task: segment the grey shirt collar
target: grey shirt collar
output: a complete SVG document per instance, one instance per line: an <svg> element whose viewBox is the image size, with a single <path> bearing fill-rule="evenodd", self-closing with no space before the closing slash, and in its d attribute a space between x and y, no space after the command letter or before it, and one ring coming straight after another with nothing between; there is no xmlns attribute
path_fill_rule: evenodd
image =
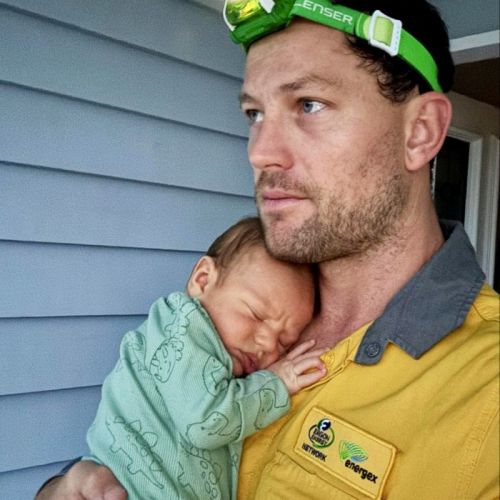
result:
<svg viewBox="0 0 500 500"><path fill-rule="evenodd" d="M439 250L396 295L385 308L384 312L369 328L365 334L355 357L355 363L367 365L376 364L381 358L388 343L396 344L416 360L452 331L462 325L469 310L484 282L485 276L477 262L474 250L461 224L449 221L441 221L441 227L446 241Z"/></svg>

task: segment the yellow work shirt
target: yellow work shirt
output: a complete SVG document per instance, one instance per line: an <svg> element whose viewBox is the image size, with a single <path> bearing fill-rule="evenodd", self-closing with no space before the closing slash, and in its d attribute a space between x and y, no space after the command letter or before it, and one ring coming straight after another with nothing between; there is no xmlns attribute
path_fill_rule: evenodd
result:
<svg viewBox="0 0 500 500"><path fill-rule="evenodd" d="M355 361L370 325L366 325L344 340L323 357L329 373L322 381L295 395L290 413L246 441L240 469L238 500L300 499L319 500L386 498L399 500L498 499L499 449L499 296L487 285L479 285L480 293L468 303L460 326L445 335L415 359L391 339L375 364L367 365ZM378 354L371 343L367 345L370 354ZM466 302L465 296L454 301Z"/></svg>

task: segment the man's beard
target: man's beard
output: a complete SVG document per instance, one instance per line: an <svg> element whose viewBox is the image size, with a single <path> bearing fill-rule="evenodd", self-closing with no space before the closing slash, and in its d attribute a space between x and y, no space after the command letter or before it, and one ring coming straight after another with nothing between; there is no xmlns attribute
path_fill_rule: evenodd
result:
<svg viewBox="0 0 500 500"><path fill-rule="evenodd" d="M330 190L314 185L309 185L289 179L285 172L262 172L256 187L257 204L262 201L262 192L264 188L274 188L293 192L305 197L316 206L316 212L300 224L294 225L291 217L280 213L260 214L263 222L268 250L274 256L279 259L298 263L317 263L366 253L370 249L375 249L392 237L396 236L397 224L407 203L409 186L395 167L389 178L383 180L379 178L374 194L367 198L360 196L358 204L352 203L350 207L343 203L343 197L337 193L332 194ZM284 222L288 217L288 223Z"/></svg>

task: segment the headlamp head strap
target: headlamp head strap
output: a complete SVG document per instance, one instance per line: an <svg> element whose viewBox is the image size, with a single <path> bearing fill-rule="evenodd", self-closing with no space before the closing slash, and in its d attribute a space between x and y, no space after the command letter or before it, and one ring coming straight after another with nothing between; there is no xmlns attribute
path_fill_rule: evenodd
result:
<svg viewBox="0 0 500 500"><path fill-rule="evenodd" d="M422 44L402 27L401 21L390 17L377 10L371 16L338 4L333 4L328 0L226 0L224 11L224 18L231 30L231 37L235 43L242 44L246 50L257 39L286 27L294 17L301 17L317 23L322 24L366 40L371 45L385 51L392 56L398 56L411 66L425 79L433 90L442 91L438 78L438 68L432 56Z"/></svg>

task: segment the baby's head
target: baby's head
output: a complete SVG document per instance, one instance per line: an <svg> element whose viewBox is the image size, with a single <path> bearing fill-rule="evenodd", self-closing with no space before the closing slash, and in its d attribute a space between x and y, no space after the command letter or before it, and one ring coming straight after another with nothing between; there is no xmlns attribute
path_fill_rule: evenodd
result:
<svg viewBox="0 0 500 500"><path fill-rule="evenodd" d="M310 267L280 261L270 256L265 247L263 231L259 219L253 217L241 220L216 239L207 252L195 265L187 285L187 291L190 296L199 299L209 314L233 362L233 375L241 376L266 367L273 363L297 341L301 332L313 317L314 283Z"/></svg>

